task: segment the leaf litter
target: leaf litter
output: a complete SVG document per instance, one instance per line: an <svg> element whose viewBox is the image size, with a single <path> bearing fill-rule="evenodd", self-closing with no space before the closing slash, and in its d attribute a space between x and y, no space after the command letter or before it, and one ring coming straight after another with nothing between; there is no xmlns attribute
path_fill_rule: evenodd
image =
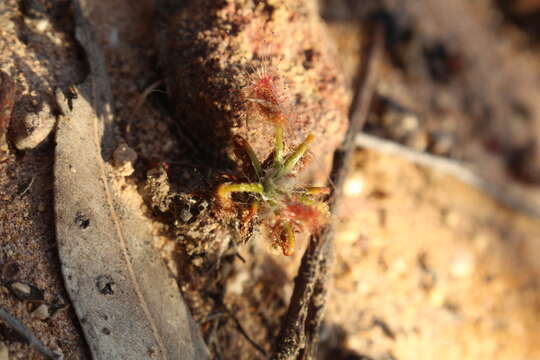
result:
<svg viewBox="0 0 540 360"><path fill-rule="evenodd" d="M79 1L77 16L77 36L86 51L91 70L88 80L77 87L77 97L69 100L58 90L57 99L64 115L59 122L56 134L55 191L56 229L62 270L67 288L94 358L99 359L125 358L144 359L151 357L166 359L188 358L199 359L207 357L205 345L182 299L175 280L171 278L153 243L150 227L136 207L126 202L109 166L104 159L112 146L111 137L112 126L110 114L106 110L111 101L109 84L103 63L103 56L94 38L84 1Z"/></svg>

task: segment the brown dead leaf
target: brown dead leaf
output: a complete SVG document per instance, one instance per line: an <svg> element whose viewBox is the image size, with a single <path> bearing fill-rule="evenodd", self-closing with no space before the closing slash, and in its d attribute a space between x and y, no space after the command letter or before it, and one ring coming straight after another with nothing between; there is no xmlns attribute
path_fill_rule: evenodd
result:
<svg viewBox="0 0 540 360"><path fill-rule="evenodd" d="M104 66L104 58L94 38L91 26L85 19L84 1L78 1L77 36L86 51L91 71L87 80L77 88L78 96L74 99L66 99L61 92L57 93L58 102L65 116L60 120L56 134L55 175L55 196L56 230L62 269L67 288L94 359L204 359L209 357L205 344L182 299L176 281L170 276L157 251L152 245L152 236L148 224L137 209L126 205L120 196L120 191L112 180L111 168L105 161L112 145L108 136L112 125L111 118L106 109L112 103L110 89Z"/></svg>

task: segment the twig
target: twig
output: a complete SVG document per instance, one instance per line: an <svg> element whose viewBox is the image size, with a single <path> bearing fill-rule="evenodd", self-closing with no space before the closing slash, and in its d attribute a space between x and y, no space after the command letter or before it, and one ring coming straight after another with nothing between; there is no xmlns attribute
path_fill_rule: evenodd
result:
<svg viewBox="0 0 540 360"><path fill-rule="evenodd" d="M130 133L134 116L140 109L146 100L148 96L160 86L164 83L162 79L156 81L149 86L139 95L131 113L129 119L129 121L126 127L126 133Z"/></svg>
<svg viewBox="0 0 540 360"><path fill-rule="evenodd" d="M233 320L236 326L236 328L253 347L266 358L267 356L266 351L250 337L246 331L242 326L238 320L233 314L229 314Z"/></svg>
<svg viewBox="0 0 540 360"><path fill-rule="evenodd" d="M209 348L213 346L214 350L216 359L223 359L222 353L217 334L218 327L220 326L220 321L221 321L220 317L227 314L222 313L218 313L217 316L211 319L207 318L206 320L212 321L210 332L209 330L209 335L206 340L206 343Z"/></svg>
<svg viewBox="0 0 540 360"><path fill-rule="evenodd" d="M298 274L295 280L295 286L289 307L283 322L281 331L276 346L276 352L273 359L310 359L315 358L318 345L318 335L323 316L327 286L327 280L332 261L332 245L334 230L334 225L330 223L322 229L320 233L312 235L309 245L303 257ZM375 67L379 60L384 46L384 34L381 26L376 25L371 29L373 33L363 53L363 59L356 93L351 108L349 129L343 145L335 152L331 180L335 184L334 193L329 202L331 212L336 213L344 180L348 171L351 153L354 148L354 137L362 128L366 120L372 98L376 76Z"/></svg>
<svg viewBox="0 0 540 360"><path fill-rule="evenodd" d="M243 327L240 322L234 314L225 304L221 298L218 301L218 302L223 310L209 315L202 321L198 324L214 320L218 320L223 317L227 316L232 319L235 324L236 328L253 347L266 358L267 354L265 350L250 337ZM207 343L216 342L217 345L217 340L210 339L215 336L215 331L217 331L217 326L214 326L211 335L208 339Z"/></svg>
<svg viewBox="0 0 540 360"><path fill-rule="evenodd" d="M371 149L379 152L398 156L411 162L425 167L451 176L488 194L500 202L514 209L536 217L540 217L540 210L532 204L529 204L523 197L513 193L511 186L501 186L487 180L476 173L465 163L454 160L417 151L400 144L368 134L358 133L355 138L355 142L356 146Z"/></svg>
<svg viewBox="0 0 540 360"><path fill-rule="evenodd" d="M266 359L267 355L266 351L249 336L243 327L240 322L232 312L223 304L225 310L229 316L234 322L238 331L242 334L247 341L260 353L261 353Z"/></svg>
<svg viewBox="0 0 540 360"><path fill-rule="evenodd" d="M35 176L34 178L33 176L30 182L19 196L21 198L30 190L35 180Z"/></svg>
<svg viewBox="0 0 540 360"><path fill-rule="evenodd" d="M35 336L31 332L25 325L12 315L2 308L0 306L0 319L4 321L10 327L23 337L28 344L47 358L56 360L61 358L61 355L54 352L49 349Z"/></svg>

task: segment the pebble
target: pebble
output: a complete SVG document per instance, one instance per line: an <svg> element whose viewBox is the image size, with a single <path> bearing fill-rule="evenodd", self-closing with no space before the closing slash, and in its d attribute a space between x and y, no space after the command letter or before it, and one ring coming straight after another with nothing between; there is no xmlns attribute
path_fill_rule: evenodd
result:
<svg viewBox="0 0 540 360"><path fill-rule="evenodd" d="M121 176L130 176L134 171L133 164L137 158L137 153L125 143L120 143L115 150L113 154L113 164Z"/></svg>
<svg viewBox="0 0 540 360"><path fill-rule="evenodd" d="M18 282L14 282L16 283L11 284L11 289L16 292L18 292L24 295L28 295L31 293L31 289L29 285Z"/></svg>
<svg viewBox="0 0 540 360"><path fill-rule="evenodd" d="M403 117L402 121L404 129L408 131L416 131L419 126L419 120L417 116L413 114L407 114Z"/></svg>
<svg viewBox="0 0 540 360"><path fill-rule="evenodd" d="M17 282L12 282L8 284L8 287L13 294L19 299L34 302L39 302L43 301L44 297L43 291L32 285L31 285L15 281Z"/></svg>
<svg viewBox="0 0 540 360"><path fill-rule="evenodd" d="M56 122L56 118L52 115L50 107L43 103L43 108L37 113L27 113L20 117L15 117L12 119L13 123L13 131L12 140L15 146L19 150L29 150L34 148L41 144L48 136L52 131Z"/></svg>
<svg viewBox="0 0 540 360"><path fill-rule="evenodd" d="M51 316L50 311L48 305L44 304L41 304L30 314L35 318L43 321L47 319Z"/></svg>
<svg viewBox="0 0 540 360"><path fill-rule="evenodd" d="M50 22L47 20L49 19L42 19L36 22L36 29L38 33L43 33L49 28Z"/></svg>

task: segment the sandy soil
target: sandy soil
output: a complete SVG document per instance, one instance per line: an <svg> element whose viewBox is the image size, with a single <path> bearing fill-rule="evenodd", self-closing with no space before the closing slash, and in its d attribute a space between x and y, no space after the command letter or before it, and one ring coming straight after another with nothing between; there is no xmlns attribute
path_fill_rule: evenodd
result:
<svg viewBox="0 0 540 360"><path fill-rule="evenodd" d="M356 150L356 165L348 181L335 244L335 266L322 336L321 358L344 359L529 359L540 358L540 292L537 279L540 274L540 222L494 201L482 192L452 178L372 150ZM0 164L0 305L25 323L48 347L60 349L66 359L88 359L87 349L63 286L54 235L53 186L54 144L51 137L33 150L17 151L12 145L8 159ZM168 220L155 216L156 241L172 271L179 279L181 288L214 354L226 359L265 358L240 334L238 323L263 350L270 353L289 299L301 252L291 258L269 253L267 241L260 239L238 249L245 262L227 253L219 270L208 272L204 258L188 256L170 231ZM98 26L98 38L105 51L114 94L119 137L137 152L136 173L128 180L143 188L148 170L163 162L181 168L180 174L195 166L174 163L191 155L190 143L174 132L174 123L160 96L153 93L139 105L142 92L163 77L158 67L152 16L153 1L130 2L118 0L93 3L92 17ZM55 107L51 98L55 87L66 87L81 80L87 70L74 37L73 15L68 1L38 1L53 20L31 17L32 12L12 0L0 4L0 68L16 80L18 101L13 118ZM410 120L417 103L405 70L391 61L389 52L380 99L391 100L376 109L368 127L371 133L391 138L418 150L463 158L459 139L476 138L475 127L458 128L472 117L462 106L445 105L441 122L431 115ZM357 46L356 26L345 22L338 31L346 77L351 79L357 62L352 54ZM6 345L11 359L37 359L42 358L5 325L0 323L0 342ZM9 288L10 280L30 284L43 291L44 299L20 300ZM516 47L533 33L523 33L510 22L504 22L500 29ZM34 310L40 304L62 308L44 320L37 319ZM538 58L533 44L525 56ZM397 104L408 111L395 111L388 103ZM442 98L454 97L457 91L449 91ZM421 54L421 45L408 50ZM502 11L486 1L494 13ZM444 147L448 134L454 140ZM462 104L456 100L445 104Z"/></svg>

